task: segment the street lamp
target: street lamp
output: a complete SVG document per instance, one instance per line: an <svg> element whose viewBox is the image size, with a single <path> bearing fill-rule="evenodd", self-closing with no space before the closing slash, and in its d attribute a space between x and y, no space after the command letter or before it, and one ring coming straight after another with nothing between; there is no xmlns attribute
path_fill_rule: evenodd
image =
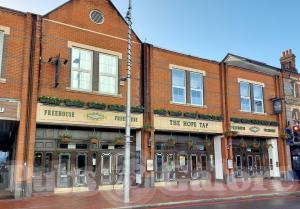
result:
<svg viewBox="0 0 300 209"><path fill-rule="evenodd" d="M127 63L127 74L126 78L127 84L126 111L126 121L125 142L125 164L124 185L124 203L129 203L130 201L130 143L131 135L130 137L131 123L131 70L132 48L132 42L131 38L132 30L132 25L131 16L132 4L131 0L129 0L129 5L127 14L126 18L128 26L128 42Z"/></svg>

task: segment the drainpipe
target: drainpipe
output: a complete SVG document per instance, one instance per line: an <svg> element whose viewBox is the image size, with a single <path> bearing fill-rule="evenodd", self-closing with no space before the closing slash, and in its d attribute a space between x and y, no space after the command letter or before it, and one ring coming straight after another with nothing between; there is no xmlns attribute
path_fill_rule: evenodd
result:
<svg viewBox="0 0 300 209"><path fill-rule="evenodd" d="M33 14L31 14L32 20L31 36L30 53L29 64L28 77L28 81L27 102L26 118L25 131L25 139L24 150L25 148L23 159L24 159L23 170L23 175L22 192L22 196L23 198L27 196L27 185L28 165L28 161L29 147L28 145L30 133L31 112L32 99L33 81L33 70L35 49L36 39L36 35L35 33L36 31L37 15Z"/></svg>

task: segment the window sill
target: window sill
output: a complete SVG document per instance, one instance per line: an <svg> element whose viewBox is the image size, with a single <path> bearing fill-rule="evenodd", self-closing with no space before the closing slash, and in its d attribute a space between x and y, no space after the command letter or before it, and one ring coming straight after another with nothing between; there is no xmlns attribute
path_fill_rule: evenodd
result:
<svg viewBox="0 0 300 209"><path fill-rule="evenodd" d="M267 115L267 113L263 112L264 113L256 112L251 112L240 110L240 112L245 113L259 115Z"/></svg>
<svg viewBox="0 0 300 209"><path fill-rule="evenodd" d="M6 79L4 78L0 78L0 83L6 83Z"/></svg>
<svg viewBox="0 0 300 209"><path fill-rule="evenodd" d="M69 92L75 92L88 94L102 96L109 97L122 98L122 95L120 94L115 95L113 94L106 94L95 91L87 91L75 89L67 87L66 90Z"/></svg>
<svg viewBox="0 0 300 209"><path fill-rule="evenodd" d="M178 103L170 101L170 104L181 106L191 107L202 108L207 108L207 105L201 105L203 106L199 105L196 105L184 103Z"/></svg>

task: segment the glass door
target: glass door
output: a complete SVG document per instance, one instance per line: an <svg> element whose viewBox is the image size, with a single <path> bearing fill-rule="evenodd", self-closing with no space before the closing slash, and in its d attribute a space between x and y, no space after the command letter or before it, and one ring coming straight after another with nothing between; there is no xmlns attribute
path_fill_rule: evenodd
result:
<svg viewBox="0 0 300 209"><path fill-rule="evenodd" d="M243 173L242 172L242 157L239 155L237 155L236 158L236 176L238 177L242 177Z"/></svg>
<svg viewBox="0 0 300 209"><path fill-rule="evenodd" d="M203 154L200 158L201 158L201 167L200 178L202 178L206 179L208 177L207 172L207 156Z"/></svg>
<svg viewBox="0 0 300 209"><path fill-rule="evenodd" d="M70 154L60 154L59 157L59 161L58 178L58 187L69 187L71 186L70 177Z"/></svg>
<svg viewBox="0 0 300 209"><path fill-rule="evenodd" d="M188 176L188 158L187 154L183 153L182 153L178 155L178 160L179 164L177 172L177 179L186 179Z"/></svg>
<svg viewBox="0 0 300 209"><path fill-rule="evenodd" d="M173 154L168 154L167 157L167 163L168 179L170 181L174 181L176 179L175 174L175 155Z"/></svg>
<svg viewBox="0 0 300 209"><path fill-rule="evenodd" d="M117 184L121 184L123 183L124 175L124 155L122 154L117 154L116 157L116 182Z"/></svg>
<svg viewBox="0 0 300 209"><path fill-rule="evenodd" d="M77 155L76 164L76 179L75 181L77 186L83 186L87 184L86 177L87 160L87 155L85 154L79 154Z"/></svg>
<svg viewBox="0 0 300 209"><path fill-rule="evenodd" d="M196 154L192 154L191 157L191 163L190 161L191 165L191 178L194 179L198 179L199 175L198 177L197 161L197 156Z"/></svg>
<svg viewBox="0 0 300 209"><path fill-rule="evenodd" d="M156 154L156 167L155 165L156 171L156 181L163 181L164 177L163 172L163 155L161 153L157 153L159 154Z"/></svg>
<svg viewBox="0 0 300 209"><path fill-rule="evenodd" d="M103 154L101 157L101 184L103 185L112 184L112 182L111 173L112 169L111 154L110 153L106 154Z"/></svg>
<svg viewBox="0 0 300 209"><path fill-rule="evenodd" d="M255 158L255 163L256 171L256 175L260 176L261 174L262 176L262 171L261 166L262 168L261 156L260 155L256 155Z"/></svg>
<svg viewBox="0 0 300 209"><path fill-rule="evenodd" d="M253 156L252 155L248 155L247 160L248 158L248 172L249 176L253 176Z"/></svg>

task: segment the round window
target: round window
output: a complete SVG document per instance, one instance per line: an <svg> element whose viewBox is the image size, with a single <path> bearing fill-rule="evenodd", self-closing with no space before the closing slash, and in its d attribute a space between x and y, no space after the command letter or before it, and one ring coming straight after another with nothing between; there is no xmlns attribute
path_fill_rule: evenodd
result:
<svg viewBox="0 0 300 209"><path fill-rule="evenodd" d="M92 10L90 13L90 17L93 22L97 24L102 24L104 21L104 17L102 13L100 11L96 10Z"/></svg>

